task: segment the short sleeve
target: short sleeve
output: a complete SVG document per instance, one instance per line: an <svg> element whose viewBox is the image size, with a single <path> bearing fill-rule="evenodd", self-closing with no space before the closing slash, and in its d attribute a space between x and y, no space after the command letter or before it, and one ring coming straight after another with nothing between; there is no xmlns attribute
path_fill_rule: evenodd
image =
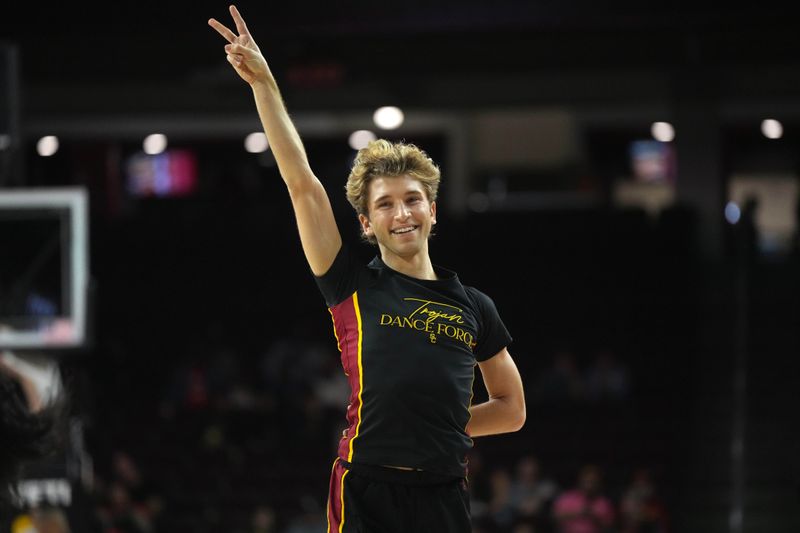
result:
<svg viewBox="0 0 800 533"><path fill-rule="evenodd" d="M357 258L347 244L343 243L328 271L320 276L314 276L317 285L325 300L327 306L332 307L344 301L357 290L359 281L366 271L366 266L359 263Z"/></svg>
<svg viewBox="0 0 800 533"><path fill-rule="evenodd" d="M464 287L475 305L478 315L479 328L475 353L476 361L483 362L492 357L512 342L512 338L501 318L493 300L483 293L472 287Z"/></svg>

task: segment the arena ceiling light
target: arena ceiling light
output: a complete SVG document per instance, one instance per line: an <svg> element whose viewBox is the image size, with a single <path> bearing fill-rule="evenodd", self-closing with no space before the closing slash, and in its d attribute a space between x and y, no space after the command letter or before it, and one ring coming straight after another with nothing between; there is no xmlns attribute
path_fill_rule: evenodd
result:
<svg viewBox="0 0 800 533"><path fill-rule="evenodd" d="M359 150L366 147L370 141L376 140L376 134L369 130L357 130L350 134L348 142L350 147L354 150Z"/></svg>
<svg viewBox="0 0 800 533"><path fill-rule="evenodd" d="M268 141L265 132L254 132L247 135L244 142L245 150L249 153L262 153L267 151L269 147Z"/></svg>
<svg viewBox="0 0 800 533"><path fill-rule="evenodd" d="M783 127L781 122L777 120L773 119L764 119L761 124L761 131L764 136L770 139L780 139L783 135Z"/></svg>
<svg viewBox="0 0 800 533"><path fill-rule="evenodd" d="M651 134L654 139L661 142L671 142L675 136L675 131L673 125L667 122L660 121L658 122L654 122L651 126Z"/></svg>
<svg viewBox="0 0 800 533"><path fill-rule="evenodd" d="M59 142L58 137L51 135L41 137L36 146L38 154L43 157L49 157L53 155L58 151L59 147Z"/></svg>
<svg viewBox="0 0 800 533"><path fill-rule="evenodd" d="M143 142L143 151L149 155L156 155L161 153L167 148L167 137L163 134L151 134L146 137Z"/></svg>
<svg viewBox="0 0 800 533"><path fill-rule="evenodd" d="M383 106L376 110L373 115L373 119L376 126L382 129L389 130L400 128L404 121L404 114L398 107L392 106Z"/></svg>

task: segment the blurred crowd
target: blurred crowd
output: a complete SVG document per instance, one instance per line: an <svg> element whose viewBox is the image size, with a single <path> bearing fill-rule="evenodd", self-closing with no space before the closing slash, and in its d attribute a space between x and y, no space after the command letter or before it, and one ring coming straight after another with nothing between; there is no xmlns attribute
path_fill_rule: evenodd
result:
<svg viewBox="0 0 800 533"><path fill-rule="evenodd" d="M486 465L475 452L470 462L471 505L474 523L473 533L668 533L669 519L666 506L649 468L641 467L631 472L625 485L618 492L605 487L602 468L595 464L582 464L573 483L562 486L552 478L543 474L538 459L532 455L526 455L518 459L513 468Z"/></svg>
<svg viewBox="0 0 800 533"><path fill-rule="evenodd" d="M604 481L604 468L595 464L583 464L578 470L573 481L564 485L544 473L537 456L529 455L520 456L510 467L497 465L485 460L479 452L473 451L470 458L468 478L473 519L473 533L670 533L669 511L652 472L647 466L638 467L627 473L625 485L615 488L607 487ZM100 482L94 495L91 531L98 533L152 533L171 530L160 527L164 495L141 475L139 468L127 453L117 451L114 455L114 474L109 480ZM255 504L247 512L247 521L239 520L238 529L225 529L234 533L324 533L326 529L323 501L307 501L304 513L286 509L266 500ZM64 533L69 529L37 529L38 533ZM312 496L298 494L298 497L312 500Z"/></svg>
<svg viewBox="0 0 800 533"><path fill-rule="evenodd" d="M123 408L108 438L94 439L96 456L92 483L86 489L87 533L160 533L171 531L246 533L323 533L326 529L326 473L345 422L343 412L350 391L333 346L296 335L272 341L257 358L243 358L239 350L219 342L175 360L170 372L161 381L161 393L147 399L138 396L127 419ZM558 470L526 445L525 435L514 435L515 447L498 450L479 441L470 455L468 476L475 533L669 533L669 511L652 465L590 462L566 449ZM569 406L606 405L614 409L631 401L633 391L631 370L612 349L598 348L579 361L574 351L555 349L548 363L525 384L530 406L538 413L545 407ZM65 522L62 529L22 528L19 533L70 532ZM56 515L39 510L39 522ZM512 442L498 437L495 442Z"/></svg>

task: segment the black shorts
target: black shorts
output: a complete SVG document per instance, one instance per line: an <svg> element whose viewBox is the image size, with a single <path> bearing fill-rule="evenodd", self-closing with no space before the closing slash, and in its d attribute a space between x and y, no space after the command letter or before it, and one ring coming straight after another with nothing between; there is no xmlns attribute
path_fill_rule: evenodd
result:
<svg viewBox="0 0 800 533"><path fill-rule="evenodd" d="M328 505L328 533L471 533L471 528L468 487L464 478L449 477L427 472L411 471L375 466L351 464L337 458L333 466L330 482Z"/></svg>

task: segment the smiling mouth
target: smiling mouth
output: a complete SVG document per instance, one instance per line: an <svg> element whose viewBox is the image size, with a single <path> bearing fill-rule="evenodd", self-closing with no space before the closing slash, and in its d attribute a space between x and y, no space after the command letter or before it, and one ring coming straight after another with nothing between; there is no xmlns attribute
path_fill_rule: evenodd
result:
<svg viewBox="0 0 800 533"><path fill-rule="evenodd" d="M395 230L391 230L391 233L397 235L401 235L410 233L419 228L419 225L416 225L407 227L401 228L399 228Z"/></svg>

